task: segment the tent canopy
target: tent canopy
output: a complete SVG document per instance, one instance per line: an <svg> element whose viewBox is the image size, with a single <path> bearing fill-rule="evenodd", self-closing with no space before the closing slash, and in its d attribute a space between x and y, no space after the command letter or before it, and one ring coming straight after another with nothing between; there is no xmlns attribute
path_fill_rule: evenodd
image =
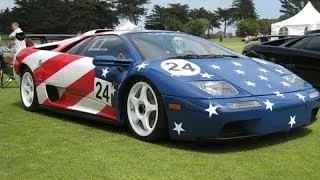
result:
<svg viewBox="0 0 320 180"><path fill-rule="evenodd" d="M135 25L128 20L126 21L125 22L125 23L121 25L121 24L117 27L114 29L121 31L130 31L139 29L139 27Z"/></svg>
<svg viewBox="0 0 320 180"><path fill-rule="evenodd" d="M271 34L274 35L303 35L306 31L320 29L320 14L313 6L309 1L308 3L299 13L292 17L286 20L273 24L272 25L272 30Z"/></svg>

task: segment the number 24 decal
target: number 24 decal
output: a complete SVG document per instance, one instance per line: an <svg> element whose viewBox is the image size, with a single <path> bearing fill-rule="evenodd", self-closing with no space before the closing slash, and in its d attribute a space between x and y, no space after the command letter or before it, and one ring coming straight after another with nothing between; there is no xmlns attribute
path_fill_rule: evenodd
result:
<svg viewBox="0 0 320 180"><path fill-rule="evenodd" d="M96 94L96 98L102 100L104 97L108 103L109 101L109 85L106 85L104 88L101 82L96 82L95 86L99 88L98 89Z"/></svg>
<svg viewBox="0 0 320 180"><path fill-rule="evenodd" d="M187 63L180 69L178 64L173 62L169 62L165 64L168 65L173 65L167 70L172 71L179 71L188 70L194 72L196 69L192 67L193 66L189 63Z"/></svg>

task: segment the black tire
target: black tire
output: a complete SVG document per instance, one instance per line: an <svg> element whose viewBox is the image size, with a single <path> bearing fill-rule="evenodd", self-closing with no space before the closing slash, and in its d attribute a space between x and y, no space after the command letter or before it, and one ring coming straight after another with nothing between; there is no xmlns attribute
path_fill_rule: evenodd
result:
<svg viewBox="0 0 320 180"><path fill-rule="evenodd" d="M38 108L38 100L36 91L36 87L34 82L34 78L31 70L28 67L24 69L21 76L20 87L20 96L22 105L25 110L32 111L36 111ZM24 86L25 77L24 79L25 75L27 78L27 76L31 78L32 82L30 83L32 84L28 83L29 86L30 84L31 90L33 86L33 88L32 92L33 96L32 100L30 102L25 100L25 94L29 94L24 90L23 84ZM30 95L30 90L29 93Z"/></svg>
<svg viewBox="0 0 320 180"><path fill-rule="evenodd" d="M165 113L163 102L159 92L151 82L144 78L137 78L135 81L131 82L128 86L127 92L125 96L125 102L126 124L129 130L139 139L144 141L151 142L163 140L168 138L168 125L166 115L166 111ZM140 135L135 131L130 122L128 114L128 97L132 88L133 88L135 84L139 83L142 82L148 84L152 89L156 97L157 102L158 106L158 118L155 124L155 126L151 134L144 136Z"/></svg>

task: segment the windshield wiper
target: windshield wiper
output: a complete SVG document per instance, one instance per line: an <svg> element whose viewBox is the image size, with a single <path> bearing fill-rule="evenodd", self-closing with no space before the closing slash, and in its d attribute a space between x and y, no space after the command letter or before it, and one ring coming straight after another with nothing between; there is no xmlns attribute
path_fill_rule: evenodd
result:
<svg viewBox="0 0 320 180"><path fill-rule="evenodd" d="M218 55L214 54L206 55L188 54L184 55L178 56L174 56L165 58L165 60L170 59L198 59L213 58L222 58L226 57L239 58L239 56L233 55Z"/></svg>

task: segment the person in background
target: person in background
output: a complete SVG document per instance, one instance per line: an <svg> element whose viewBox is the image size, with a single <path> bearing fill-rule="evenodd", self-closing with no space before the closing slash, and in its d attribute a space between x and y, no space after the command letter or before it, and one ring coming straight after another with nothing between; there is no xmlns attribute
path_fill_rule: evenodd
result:
<svg viewBox="0 0 320 180"><path fill-rule="evenodd" d="M223 39L222 38L222 34L220 33L219 39L220 43L221 43Z"/></svg>
<svg viewBox="0 0 320 180"><path fill-rule="evenodd" d="M25 34L24 33L21 29L20 27L19 29L19 24L17 22L13 22L11 25L11 27L13 31L9 36L9 39L13 39L14 40L15 50L16 52L22 50L24 48L26 48Z"/></svg>

